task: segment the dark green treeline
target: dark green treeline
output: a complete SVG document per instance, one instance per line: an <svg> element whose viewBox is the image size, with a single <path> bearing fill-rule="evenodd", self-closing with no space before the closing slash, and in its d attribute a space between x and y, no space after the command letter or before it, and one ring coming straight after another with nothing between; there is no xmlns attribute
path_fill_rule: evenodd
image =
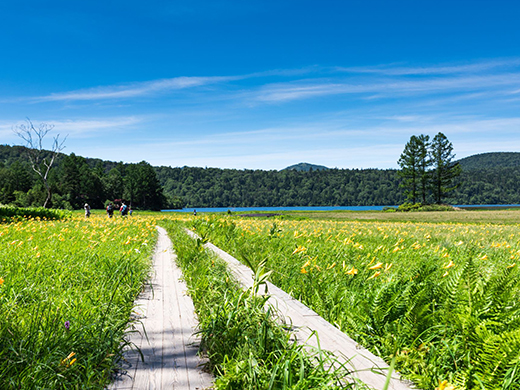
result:
<svg viewBox="0 0 520 390"><path fill-rule="evenodd" d="M48 179L52 195L49 207L64 209L80 209L86 202L94 209L104 208L107 201L125 201L135 208L154 210L159 210L167 205L166 199L153 167L145 161L135 164L128 164L107 162L100 160L82 158L73 154L68 155L60 154L55 164L51 170ZM41 206L45 200L46 194L42 181L33 171L28 161L24 156L25 147L18 147L0 146L0 204L7 204L22 207Z"/></svg>
<svg viewBox="0 0 520 390"><path fill-rule="evenodd" d="M302 172L291 170L274 171L252 170L240 170L209 168L180 168L158 167L156 171L166 193L183 199L187 207L246 207L309 206L360 205L396 205L405 201L395 170L354 170L334 169L319 171Z"/></svg>
<svg viewBox="0 0 520 390"><path fill-rule="evenodd" d="M396 170L379 170L375 169L359 170L337 169L305 172L291 170L273 171L206 168L188 168L153 167L144 161L138 164L126 164L61 154L51 172L52 208L81 208L86 201L94 208L101 208L107 200L123 199L132 203L134 208L151 209L189 207L225 207L371 205L400 205L406 200ZM493 153L461 159L462 173L455 181L457 187L445 201L451 204L520 204L520 153ZM45 198L45 192L42 184L33 172L23 155L24 147L0 146L0 204L11 204L21 206L40 206ZM497 166L496 161L507 161L507 167Z"/></svg>

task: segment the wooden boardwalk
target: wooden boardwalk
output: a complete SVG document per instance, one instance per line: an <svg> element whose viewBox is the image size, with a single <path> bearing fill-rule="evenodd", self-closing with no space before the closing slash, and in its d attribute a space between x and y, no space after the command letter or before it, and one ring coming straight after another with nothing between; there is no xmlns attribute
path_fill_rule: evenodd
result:
<svg viewBox="0 0 520 390"><path fill-rule="evenodd" d="M185 294L186 286L181 280L182 274L174 263L175 255L172 249L172 244L163 228L157 227L159 235L157 244L153 258L154 268L151 282L137 300L135 309L138 321L133 323L133 328L128 337L128 341L139 348L127 348L124 354L123 368L109 388L111 390L171 389L180 390L193 390L211 387L213 379L211 375L202 371L200 366L205 362L198 357L198 340L193 334L197 324L195 317L193 304L190 297ZM145 360L141 359L141 352Z"/></svg>
<svg viewBox="0 0 520 390"><path fill-rule="evenodd" d="M271 296L268 303L277 308L280 314L293 325L298 342L314 348L322 347L321 349L333 352L341 363L354 370L356 379L375 389L383 389L389 369L388 365L381 359L359 345L344 333L325 320L315 312L268 281L268 292ZM233 257L210 243L206 243L205 247L212 251L227 262L229 270L244 287L249 289L253 284L253 273L249 268ZM398 373L394 372L387 389L396 390L411 390L411 386L407 381L401 380ZM189 235L195 238L198 237L194 232L186 230ZM313 334L315 331L319 338L319 342Z"/></svg>

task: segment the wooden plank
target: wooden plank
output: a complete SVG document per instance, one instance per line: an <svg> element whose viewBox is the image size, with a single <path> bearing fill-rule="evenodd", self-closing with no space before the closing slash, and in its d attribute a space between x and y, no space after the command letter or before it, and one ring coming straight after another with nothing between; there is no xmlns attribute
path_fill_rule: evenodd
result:
<svg viewBox="0 0 520 390"><path fill-rule="evenodd" d="M143 362L137 349L126 348L122 368L113 383L109 386L110 390L170 389L181 390L191 390L209 388L212 384L213 377L200 368L205 361L199 357L197 339L193 337L197 324L191 298L185 294L186 286L181 280L183 274L173 263L174 255L171 243L164 229L158 227L159 235L153 259L154 263L151 282L145 289L136 302L136 311L140 323L133 323L130 328L136 331L127 334L127 340L135 344L145 357Z"/></svg>
<svg viewBox="0 0 520 390"><path fill-rule="evenodd" d="M389 367L383 360L358 344L344 333L325 320L315 312L273 284L268 282L268 293L270 297L268 303L277 309L282 318L287 319L292 324L298 343L302 344L315 349L320 348L333 353L340 363L352 368L357 378L367 385L375 389L380 389L384 387ZM245 288L250 288L253 284L254 273L239 261L211 243L206 243L205 247L213 252L226 261L231 272ZM398 373L394 372L388 388L392 390L411 390L411 382L401 379ZM199 238L194 232L186 229L187 233L194 238Z"/></svg>

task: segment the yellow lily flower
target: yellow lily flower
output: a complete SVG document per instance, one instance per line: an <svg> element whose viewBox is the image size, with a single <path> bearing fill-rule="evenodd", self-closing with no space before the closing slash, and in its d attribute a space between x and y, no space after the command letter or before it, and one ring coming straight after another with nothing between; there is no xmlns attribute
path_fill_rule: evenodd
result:
<svg viewBox="0 0 520 390"><path fill-rule="evenodd" d="M442 383L439 379L439 386L434 390L453 390L456 388L451 384L449 384L447 380L442 381Z"/></svg>
<svg viewBox="0 0 520 390"><path fill-rule="evenodd" d="M346 273L349 275L356 275L358 272L357 268L356 270L355 267L353 267Z"/></svg>
<svg viewBox="0 0 520 390"><path fill-rule="evenodd" d="M294 254L292 255L302 252L304 252L308 249L302 246L298 246L293 252L292 254Z"/></svg>
<svg viewBox="0 0 520 390"><path fill-rule="evenodd" d="M367 279L368 280L378 277L381 273L382 272L379 271L375 272L372 276Z"/></svg>
<svg viewBox="0 0 520 390"><path fill-rule="evenodd" d="M383 263L379 262L377 264L371 267L368 268L371 270L379 269L383 267Z"/></svg>
<svg viewBox="0 0 520 390"><path fill-rule="evenodd" d="M450 261L447 265L443 266L444 269L448 269L456 265L455 264L451 259Z"/></svg>

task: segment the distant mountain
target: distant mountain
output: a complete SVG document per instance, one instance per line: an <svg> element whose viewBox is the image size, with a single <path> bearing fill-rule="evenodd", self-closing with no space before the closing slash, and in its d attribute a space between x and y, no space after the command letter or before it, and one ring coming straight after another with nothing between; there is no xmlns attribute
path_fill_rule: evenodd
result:
<svg viewBox="0 0 520 390"><path fill-rule="evenodd" d="M301 163L293 165L292 165L282 170L291 170L308 172L312 169L314 171L325 170L329 170L329 168L324 166L311 164L307 163Z"/></svg>
<svg viewBox="0 0 520 390"><path fill-rule="evenodd" d="M491 152L489 153L485 153L473 155L459 160L458 161L464 170L496 168L511 168L520 167L520 152Z"/></svg>

